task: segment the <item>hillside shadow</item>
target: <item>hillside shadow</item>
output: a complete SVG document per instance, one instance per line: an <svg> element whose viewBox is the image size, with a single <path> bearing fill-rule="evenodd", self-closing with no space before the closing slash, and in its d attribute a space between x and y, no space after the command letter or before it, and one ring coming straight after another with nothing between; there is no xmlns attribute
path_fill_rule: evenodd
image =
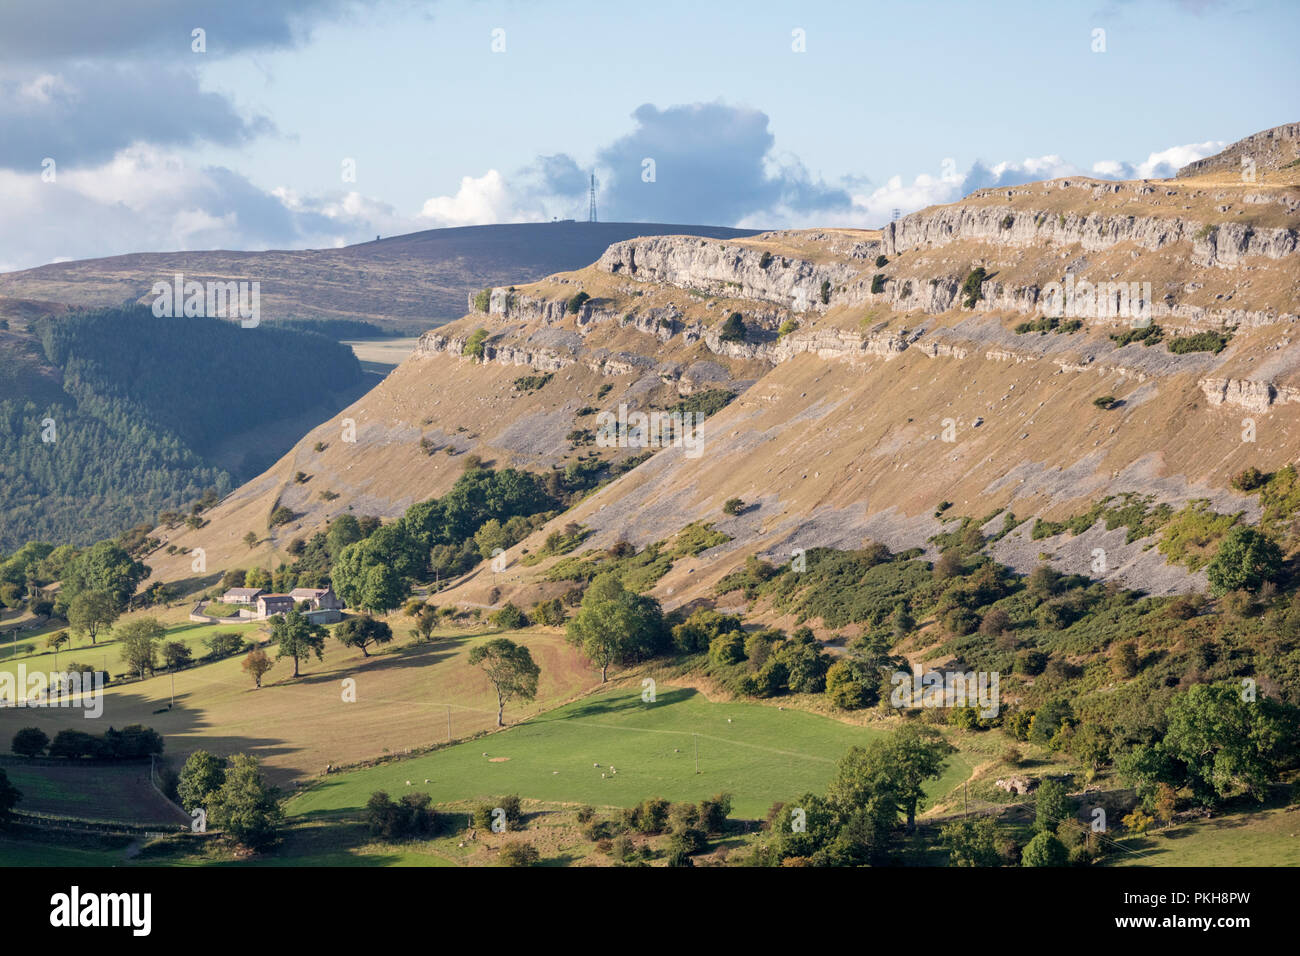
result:
<svg viewBox="0 0 1300 956"><path fill-rule="evenodd" d="M564 708L562 713L553 712L533 718L529 723L539 723L554 720L567 720L577 718L608 717L683 702L699 694L696 690L689 688L674 688L665 692L657 693L655 703L644 702L637 691L628 691L625 697L601 699L588 699Z"/></svg>

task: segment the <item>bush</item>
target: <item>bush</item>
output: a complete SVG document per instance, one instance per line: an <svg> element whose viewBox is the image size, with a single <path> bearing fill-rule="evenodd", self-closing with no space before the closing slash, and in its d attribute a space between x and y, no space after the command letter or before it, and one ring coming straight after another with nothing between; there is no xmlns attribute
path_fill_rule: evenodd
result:
<svg viewBox="0 0 1300 956"><path fill-rule="evenodd" d="M820 287L820 299L823 305L829 304L831 296L831 285L829 280L823 280Z"/></svg>
<svg viewBox="0 0 1300 956"><path fill-rule="evenodd" d="M987 277L987 271L982 267L977 267L969 273L964 282L961 291L964 307L973 309L977 302L983 299L982 290L982 284Z"/></svg>
<svg viewBox="0 0 1300 956"><path fill-rule="evenodd" d="M1119 400L1111 395L1105 395L1094 399L1093 404L1097 407L1104 410L1109 410L1115 407L1119 404Z"/></svg>
<svg viewBox="0 0 1300 956"><path fill-rule="evenodd" d="M406 794L397 802L393 802L384 791L375 791L367 802L367 818L372 834L388 841L402 840L432 832L436 822L436 815L429 807L431 799L427 793L418 792Z"/></svg>
<svg viewBox="0 0 1300 956"><path fill-rule="evenodd" d="M724 513L730 516L735 516L741 514L745 508L744 500L734 497L728 499L724 504L723 509Z"/></svg>
<svg viewBox="0 0 1300 956"><path fill-rule="evenodd" d="M888 260L886 256L882 254L877 256L875 263L876 268L882 268L888 264Z"/></svg>
<svg viewBox="0 0 1300 956"><path fill-rule="evenodd" d="M1250 466L1234 475L1230 481L1231 487L1239 491L1247 493L1257 490L1266 484L1271 476L1262 472L1257 468Z"/></svg>
<svg viewBox="0 0 1300 956"><path fill-rule="evenodd" d="M1067 849L1053 833L1044 832L1038 834L1025 846L1021 860L1022 865L1028 867L1063 867L1068 865L1069 859Z"/></svg>
<svg viewBox="0 0 1300 956"><path fill-rule="evenodd" d="M710 663L716 666L724 666L736 664L744 659L744 633L740 631L733 631L716 637L709 645L709 655Z"/></svg>
<svg viewBox="0 0 1300 956"><path fill-rule="evenodd" d="M961 637L972 633L978 628L981 622L979 617L975 612L963 607L954 607L943 616L943 625L948 634L954 637Z"/></svg>
<svg viewBox="0 0 1300 956"><path fill-rule="evenodd" d="M708 834L723 833L732 807L732 797L730 793L723 792L700 802L700 827Z"/></svg>
<svg viewBox="0 0 1300 956"><path fill-rule="evenodd" d="M540 601L533 607L532 618L538 625L547 626L562 626L565 622L567 617L561 601L558 597L547 600Z"/></svg>
<svg viewBox="0 0 1300 956"><path fill-rule="evenodd" d="M462 349L462 355L477 359L482 360L484 356L484 344L489 334L486 329L481 328L474 331L467 339Z"/></svg>
<svg viewBox="0 0 1300 956"><path fill-rule="evenodd" d="M29 727L17 730L12 742L11 749L13 753L23 756L33 757L42 754L49 743L49 736L39 728Z"/></svg>
<svg viewBox="0 0 1300 956"><path fill-rule="evenodd" d="M873 294L879 294L885 291L886 275L878 273L873 276L870 292Z"/></svg>
<svg viewBox="0 0 1300 956"><path fill-rule="evenodd" d="M585 303L590 299L589 295L582 291L580 291L568 300L566 308L569 314L577 314Z"/></svg>
<svg viewBox="0 0 1300 956"><path fill-rule="evenodd" d="M760 257L759 266L760 269L766 269L772 261L773 257L769 251L764 251Z"/></svg>
<svg viewBox="0 0 1300 956"><path fill-rule="evenodd" d="M529 843L522 841L513 841L503 846L499 855L502 865L509 867L524 867L537 865L540 860L540 854L536 847Z"/></svg>
<svg viewBox="0 0 1300 956"><path fill-rule="evenodd" d="M1221 595L1234 590L1258 591L1264 583L1276 581L1281 571L1282 555L1280 548L1272 539L1250 527L1241 526L1232 528L1223 539L1216 555L1205 568L1213 593Z"/></svg>
<svg viewBox="0 0 1300 956"><path fill-rule="evenodd" d="M688 856L702 851L707 848L707 836L704 831L698 828L687 827L673 834L669 842L669 850L670 856L679 855Z"/></svg>
<svg viewBox="0 0 1300 956"><path fill-rule="evenodd" d="M493 614L491 620L494 625L505 630L513 630L527 626L528 622L527 618L523 612L511 602L507 602L504 606Z"/></svg>
<svg viewBox="0 0 1300 956"><path fill-rule="evenodd" d="M489 287L481 290L475 294L473 305L474 311L484 313L488 313L490 308L491 288Z"/></svg>
<svg viewBox="0 0 1300 956"><path fill-rule="evenodd" d="M726 318L722 324L719 335L720 340L724 342L743 342L746 337L747 330L742 317L739 312L733 312Z"/></svg>
<svg viewBox="0 0 1300 956"><path fill-rule="evenodd" d="M1188 336L1176 337L1170 340L1167 347L1171 353L1180 354L1185 354L1197 352L1211 352L1217 354L1225 348L1231 339L1231 335L1212 331L1207 331Z"/></svg>

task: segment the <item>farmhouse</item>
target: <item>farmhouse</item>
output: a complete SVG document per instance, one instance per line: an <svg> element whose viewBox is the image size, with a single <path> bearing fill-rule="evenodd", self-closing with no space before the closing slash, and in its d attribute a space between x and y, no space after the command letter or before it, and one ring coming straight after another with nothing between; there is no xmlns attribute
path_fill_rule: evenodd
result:
<svg viewBox="0 0 1300 956"><path fill-rule="evenodd" d="M241 587L230 589L223 594L221 603L232 604L246 604L251 605L257 602L258 597L265 593L263 589Z"/></svg>
<svg viewBox="0 0 1300 956"><path fill-rule="evenodd" d="M260 593L256 600L257 611L256 618L265 619L275 615L285 613L294 608L295 604L294 598L288 594L276 594Z"/></svg>
<svg viewBox="0 0 1300 956"><path fill-rule="evenodd" d="M310 604L312 610L339 610L344 606L330 587L323 588L296 588L289 593L295 603L306 601Z"/></svg>

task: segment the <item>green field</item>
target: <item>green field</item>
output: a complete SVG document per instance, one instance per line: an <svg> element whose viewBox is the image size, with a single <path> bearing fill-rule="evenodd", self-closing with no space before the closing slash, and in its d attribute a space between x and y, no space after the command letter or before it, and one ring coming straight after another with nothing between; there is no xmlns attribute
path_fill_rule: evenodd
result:
<svg viewBox="0 0 1300 956"><path fill-rule="evenodd" d="M28 673L35 670L52 671L65 667L72 661L106 670L115 675L125 673L129 666L122 660L121 647L111 632L92 645L88 638L73 638L73 646L66 645L57 653L46 648L44 637L26 642L20 639L17 644L18 652L16 656L9 653L10 647L7 642L0 647L0 671L16 672L19 663L25 663ZM202 642L217 633L236 633L248 640L263 626L264 622L219 625L203 624L188 621L167 626L165 641L180 641L188 646L196 660L206 654L208 649Z"/></svg>
<svg viewBox="0 0 1300 956"><path fill-rule="evenodd" d="M1117 850L1109 861L1118 866L1144 866L1209 867L1300 866L1300 805L1230 815L1180 825L1138 838L1126 838L1119 842L1129 851Z"/></svg>
<svg viewBox="0 0 1300 956"><path fill-rule="evenodd" d="M815 715L751 703L712 703L692 689L662 688L656 703L643 703L637 691L610 692L562 707L500 733L420 757L324 778L287 804L293 817L361 808L374 790L385 790L395 797L409 791L429 792L435 805L515 793L529 800L601 806L629 806L649 797L694 802L722 791L733 793L733 815L759 817L775 802L826 788L838 761L853 744L863 744L885 731L851 726ZM967 775L969 764L958 756L931 792L946 793ZM699 773L695 772L695 745L698 749Z"/></svg>

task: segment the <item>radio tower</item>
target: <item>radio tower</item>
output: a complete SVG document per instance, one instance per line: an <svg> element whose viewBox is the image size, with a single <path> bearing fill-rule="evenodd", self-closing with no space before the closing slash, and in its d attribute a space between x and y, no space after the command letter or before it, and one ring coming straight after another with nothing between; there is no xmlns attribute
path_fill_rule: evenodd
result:
<svg viewBox="0 0 1300 956"><path fill-rule="evenodd" d="M589 222L593 223L597 222L596 193L596 180L593 172L590 177Z"/></svg>

